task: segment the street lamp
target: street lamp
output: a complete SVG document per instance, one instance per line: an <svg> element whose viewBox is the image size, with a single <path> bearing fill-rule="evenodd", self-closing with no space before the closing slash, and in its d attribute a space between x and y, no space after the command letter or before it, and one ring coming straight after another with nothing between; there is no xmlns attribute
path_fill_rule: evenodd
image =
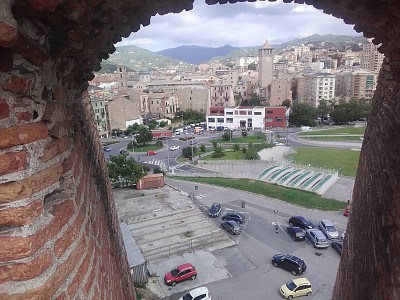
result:
<svg viewBox="0 0 400 300"><path fill-rule="evenodd" d="M275 231L277 235L278 233L278 229L277 216L278 210L274 210L275 218Z"/></svg>
<svg viewBox="0 0 400 300"><path fill-rule="evenodd" d="M170 172L170 165L169 158L170 160L169 151L168 136L167 138L167 158L168 172Z"/></svg>

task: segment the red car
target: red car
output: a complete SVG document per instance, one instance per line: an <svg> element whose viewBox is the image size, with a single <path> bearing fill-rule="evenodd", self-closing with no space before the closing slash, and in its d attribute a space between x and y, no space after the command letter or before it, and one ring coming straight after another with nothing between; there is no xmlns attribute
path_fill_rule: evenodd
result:
<svg viewBox="0 0 400 300"><path fill-rule="evenodd" d="M167 285L175 286L177 283L188 279L194 280L197 276L197 271L193 265L189 263L185 263L175 268L169 272L164 276L164 280Z"/></svg>
<svg viewBox="0 0 400 300"><path fill-rule="evenodd" d="M351 211L351 205L348 205L344 210L343 215L347 217L350 215Z"/></svg>
<svg viewBox="0 0 400 300"><path fill-rule="evenodd" d="M154 155L158 154L156 152L152 150L148 150L147 152L147 156Z"/></svg>

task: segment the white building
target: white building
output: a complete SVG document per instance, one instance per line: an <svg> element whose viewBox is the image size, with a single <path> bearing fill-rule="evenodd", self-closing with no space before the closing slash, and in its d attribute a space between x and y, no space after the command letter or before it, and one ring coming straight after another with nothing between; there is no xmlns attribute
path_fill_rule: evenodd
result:
<svg viewBox="0 0 400 300"><path fill-rule="evenodd" d="M372 43L372 39L368 39L368 43L363 44L363 48L361 60L361 69L365 69L379 73L384 58L384 54L380 53L378 49L380 45L375 45Z"/></svg>
<svg viewBox="0 0 400 300"><path fill-rule="evenodd" d="M334 99L335 95L335 75L327 73L317 73L312 75L311 76L311 80L309 81L311 85L310 88L310 97L311 102L314 107L318 107L321 100L330 100Z"/></svg>
<svg viewBox="0 0 400 300"><path fill-rule="evenodd" d="M220 127L227 128L232 130L236 130L241 128L245 128L264 129L265 127L264 120L265 122L265 107L242 107L210 108L206 119L207 123L207 128L216 128Z"/></svg>

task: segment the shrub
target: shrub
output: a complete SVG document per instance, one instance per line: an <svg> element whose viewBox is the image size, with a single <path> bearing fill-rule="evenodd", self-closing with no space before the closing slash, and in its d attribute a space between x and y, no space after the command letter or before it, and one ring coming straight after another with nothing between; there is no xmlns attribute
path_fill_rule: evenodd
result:
<svg viewBox="0 0 400 300"><path fill-rule="evenodd" d="M155 145L160 147L164 146L163 145L162 141L158 140L159 141L156 141Z"/></svg>
<svg viewBox="0 0 400 300"><path fill-rule="evenodd" d="M200 150L203 154L206 150L206 148L204 144L203 143L200 147Z"/></svg>

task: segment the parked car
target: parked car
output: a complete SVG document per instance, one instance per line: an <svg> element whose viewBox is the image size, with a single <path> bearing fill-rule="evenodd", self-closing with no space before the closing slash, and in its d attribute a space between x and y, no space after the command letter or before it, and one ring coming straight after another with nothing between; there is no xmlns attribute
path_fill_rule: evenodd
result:
<svg viewBox="0 0 400 300"><path fill-rule="evenodd" d="M312 222L301 216L292 216L289 220L289 224L292 226L296 226L306 230L314 228L314 224Z"/></svg>
<svg viewBox="0 0 400 300"><path fill-rule="evenodd" d="M222 208L220 203L213 203L210 208L208 213L210 217L218 217L221 212L221 210Z"/></svg>
<svg viewBox="0 0 400 300"><path fill-rule="evenodd" d="M331 243L331 247L340 255L341 255L343 246L343 242L341 241L334 241Z"/></svg>
<svg viewBox="0 0 400 300"><path fill-rule="evenodd" d="M222 215L221 219L225 221L226 220L232 220L240 224L244 223L245 219L243 213L237 212L230 212L223 215Z"/></svg>
<svg viewBox="0 0 400 300"><path fill-rule="evenodd" d="M178 266L169 272L164 276L164 282L168 285L174 286L178 283L182 281L190 279L193 280L197 277L197 271L193 265L189 263L186 263L179 266Z"/></svg>
<svg viewBox="0 0 400 300"><path fill-rule="evenodd" d="M339 233L332 221L325 219L323 220L321 220L319 226L320 229L325 235L328 239L338 239L339 237Z"/></svg>
<svg viewBox="0 0 400 300"><path fill-rule="evenodd" d="M274 142L273 145L276 146L285 146L283 143L279 142Z"/></svg>
<svg viewBox="0 0 400 300"><path fill-rule="evenodd" d="M181 300L211 300L211 296L210 296L208 288L204 287L200 287L190 291L180 298L178 299Z"/></svg>
<svg viewBox="0 0 400 300"><path fill-rule="evenodd" d="M154 155L158 154L157 153L157 152L152 150L148 150L147 152L147 156Z"/></svg>
<svg viewBox="0 0 400 300"><path fill-rule="evenodd" d="M179 150L180 148L181 147L177 145L175 146L171 146L170 149L172 151Z"/></svg>
<svg viewBox="0 0 400 300"><path fill-rule="evenodd" d="M281 296L286 299L291 299L294 297L305 296L303 295L311 296L312 292L311 283L305 278L296 278L281 286L280 291Z"/></svg>
<svg viewBox="0 0 400 300"><path fill-rule="evenodd" d="M315 248L327 248L329 245L329 243L325 236L320 230L316 229L308 229L306 232L306 237L308 238Z"/></svg>
<svg viewBox="0 0 400 300"><path fill-rule="evenodd" d="M287 231L291 238L295 241L304 241L305 239L305 234L303 230L299 227L293 226L288 226L287 229Z"/></svg>
<svg viewBox="0 0 400 300"><path fill-rule="evenodd" d="M195 140L190 140L189 143L189 145L193 145L197 143L197 141Z"/></svg>
<svg viewBox="0 0 400 300"><path fill-rule="evenodd" d="M289 255L277 254L272 257L272 263L275 267L279 267L290 272L295 276L301 274L305 271L307 267L304 261L301 259L293 255Z"/></svg>
<svg viewBox="0 0 400 300"><path fill-rule="evenodd" d="M121 149L120 152L120 154L124 154L125 155L126 154L127 155L130 153L125 149Z"/></svg>
<svg viewBox="0 0 400 300"><path fill-rule="evenodd" d="M237 235L241 233L242 231L242 230L239 224L236 222L232 220L228 220L221 223L221 228L229 232L233 235Z"/></svg>
<svg viewBox="0 0 400 300"><path fill-rule="evenodd" d="M343 212L343 215L347 217L351 214L352 205L351 207L351 205L347 205Z"/></svg>
<svg viewBox="0 0 400 300"><path fill-rule="evenodd" d="M111 152L111 148L107 146L104 146L103 149L105 152Z"/></svg>

